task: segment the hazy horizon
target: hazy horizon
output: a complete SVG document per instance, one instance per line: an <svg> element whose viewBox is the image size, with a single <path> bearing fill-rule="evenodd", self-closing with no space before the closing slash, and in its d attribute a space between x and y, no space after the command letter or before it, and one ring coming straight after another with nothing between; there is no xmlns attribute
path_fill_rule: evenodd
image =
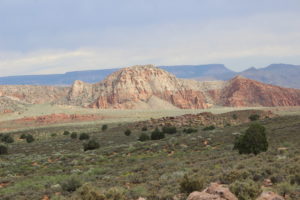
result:
<svg viewBox="0 0 300 200"><path fill-rule="evenodd" d="M59 74L72 71L92 70L125 67L138 64L173 65L195 65L219 63L223 64L231 70L239 72L251 67L261 68L276 63L300 64L300 0L247 0L243 1L233 0L189 0L185 1L175 0L158 1L132 0L125 1L117 0L104 1L100 0L88 0L84 1L76 0L48 0L43 1L33 0L2 0L0 4L0 20L1 24L0 37L0 77L20 75L53 74Z"/></svg>

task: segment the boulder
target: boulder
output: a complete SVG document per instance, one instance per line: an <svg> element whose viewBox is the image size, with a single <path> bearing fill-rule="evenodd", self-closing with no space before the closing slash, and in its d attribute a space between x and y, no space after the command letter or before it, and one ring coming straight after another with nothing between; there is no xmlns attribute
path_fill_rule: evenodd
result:
<svg viewBox="0 0 300 200"><path fill-rule="evenodd" d="M236 196L232 193L230 192L229 188L224 185L223 185L216 183L211 183L211 185L207 188L201 192L194 192L189 195L187 199L188 200L238 200Z"/></svg>
<svg viewBox="0 0 300 200"><path fill-rule="evenodd" d="M269 191L268 192L264 192L256 199L259 200L283 200L285 199L281 196L273 192Z"/></svg>

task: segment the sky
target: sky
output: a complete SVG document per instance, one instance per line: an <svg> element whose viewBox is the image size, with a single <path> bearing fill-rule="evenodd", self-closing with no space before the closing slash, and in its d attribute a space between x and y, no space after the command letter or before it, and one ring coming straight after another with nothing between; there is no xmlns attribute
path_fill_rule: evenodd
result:
<svg viewBox="0 0 300 200"><path fill-rule="evenodd" d="M140 64L170 65L193 64L205 64L222 63L232 70L241 71L250 67L265 67L270 64L275 63L300 64L300 0L294 0L83 0L0 0L0 76L31 74L48 74L82 70L116 68Z"/></svg>

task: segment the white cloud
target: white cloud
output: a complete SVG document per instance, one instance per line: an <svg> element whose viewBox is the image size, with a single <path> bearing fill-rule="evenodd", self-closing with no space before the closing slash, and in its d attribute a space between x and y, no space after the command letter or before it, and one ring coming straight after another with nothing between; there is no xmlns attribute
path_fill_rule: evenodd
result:
<svg viewBox="0 0 300 200"><path fill-rule="evenodd" d="M300 20L290 20L299 18L298 14L285 13L280 14L257 15L245 18L235 19L228 18L195 23L168 24L145 26L138 29L123 28L116 28L108 30L97 38L93 37L96 45L84 46L73 49L53 49L28 52L23 53L19 52L4 52L0 53L0 76L23 74L60 73L68 71L91 69L99 69L128 66L136 64L146 64L150 63L160 65L196 64L219 63L223 63L234 69L243 69L252 65L261 67L271 63L280 61L289 63L292 62L299 62L293 64L300 64ZM79 40L80 38L73 38Z"/></svg>

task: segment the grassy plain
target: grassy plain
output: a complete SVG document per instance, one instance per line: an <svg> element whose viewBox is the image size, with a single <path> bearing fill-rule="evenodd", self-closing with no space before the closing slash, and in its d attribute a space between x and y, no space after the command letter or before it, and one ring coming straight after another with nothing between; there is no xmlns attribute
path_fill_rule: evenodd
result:
<svg viewBox="0 0 300 200"><path fill-rule="evenodd" d="M267 178L272 179L275 184L266 190L275 190L280 193L285 189L290 193L292 199L299 198L299 185L290 183L294 177L298 176L300 172L300 116L293 113L288 116L289 110L283 109L276 111L285 115L272 119L266 119L260 122L267 128L267 134L270 146L268 151L257 156L251 155L241 155L232 150L235 134L243 132L249 125L230 126L209 131L202 131L203 127L193 127L198 129L197 133L187 134L183 133L183 127L178 127L178 133L171 135L162 140L141 142L137 140L142 130L132 130L131 136L125 136L124 132L129 122L155 117L178 115L199 111L180 110L172 111L111 111L107 110L103 111L92 110L91 112L98 112L123 116L123 120L115 118L111 121L56 125L34 129L27 129L9 132L15 139L14 143L8 145L9 155L0 155L0 199L41 199L46 196L52 199L66 199L76 196L76 192L67 191L61 187L66 183L70 184L77 181L81 184L90 183L104 194L110 191L120 199L136 199L141 196L151 199L170 199L181 193L180 199L185 199L187 194L182 194L180 190L180 182L186 174L191 177L201 177L205 180L205 184L215 181L225 181L229 184L235 180L251 179L261 183ZM88 133L92 139L99 142L101 148L91 151L83 151L83 146L85 142L63 134L64 130ZM27 143L23 140L18 139L22 133L31 134L37 139L31 143ZM210 111L216 113L230 111L231 108L221 108ZM109 128L105 131L101 131L102 123L107 123ZM150 135L151 130L145 132Z"/></svg>

